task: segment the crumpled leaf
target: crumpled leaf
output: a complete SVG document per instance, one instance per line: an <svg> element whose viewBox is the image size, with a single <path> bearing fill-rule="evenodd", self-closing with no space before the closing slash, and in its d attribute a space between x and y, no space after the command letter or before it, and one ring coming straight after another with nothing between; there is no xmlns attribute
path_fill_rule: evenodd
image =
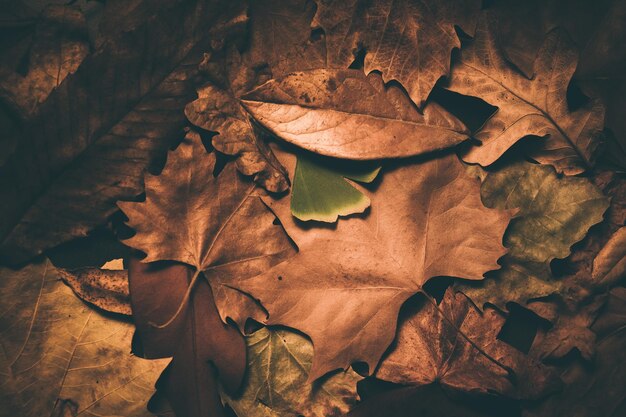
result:
<svg viewBox="0 0 626 417"><path fill-rule="evenodd" d="M177 415L200 417L225 415L217 391L217 370L221 381L231 392L237 390L241 384L246 364L245 346L242 335L233 327L222 322L216 308L212 291L205 279L196 285L188 303L183 311L172 324L164 328L158 328L151 324L163 322L174 315L192 278L193 272L188 266L166 262L145 264L136 259L130 259L129 273L133 310L133 317L137 327L137 332L133 341L133 353L148 358L174 357L157 382L158 392L163 391Z"/></svg>
<svg viewBox="0 0 626 417"><path fill-rule="evenodd" d="M467 130L463 124L435 103L425 107L423 115L413 108L401 89L397 87L385 87L379 75L365 76L361 70L341 69L318 69L292 73L279 80L272 80L243 96L242 102L247 111L264 127L277 136L291 143L316 153L333 157L362 160L412 156L451 147L467 139Z"/></svg>
<svg viewBox="0 0 626 417"><path fill-rule="evenodd" d="M564 390L535 407L531 408L524 413L524 417L540 417L574 415L584 417L617 417L623 415L626 410L623 388L626 384L626 363L621 359L626 348L626 289L622 287L611 289L606 308L593 325L592 330L597 334L598 340L596 345L597 351L593 368L580 363L575 363L563 372Z"/></svg>
<svg viewBox="0 0 626 417"><path fill-rule="evenodd" d="M78 413L97 415L114 415L134 417L150 417L145 405L153 391L154 380L165 365L165 361L147 361L131 355L128 348L134 331L132 324L107 318L80 301L62 281L55 268L46 260L15 271L4 268L0 270L0 281L3 311L0 320L0 336L4 353L1 357L0 389L0 416L38 417L62 412L63 406Z"/></svg>
<svg viewBox="0 0 626 417"><path fill-rule="evenodd" d="M208 54L200 67L208 76L209 82L198 89L198 98L185 106L185 114L191 123L205 130L218 133L212 139L213 146L220 152L237 157L236 162L238 168L244 175L253 175L258 183L271 192L282 192L290 187L284 170L265 143L264 139L251 123L247 114L238 101L240 96L260 83L260 74L249 66L248 62L244 61L235 45L229 45L223 50Z"/></svg>
<svg viewBox="0 0 626 417"><path fill-rule="evenodd" d="M609 205L609 199L586 178L558 177L552 167L522 162L510 165L498 171L490 173L484 181L481 192L484 203L489 207L504 209L519 209L518 215L511 221L503 242L509 251L502 261L503 268L483 282L476 285L460 284L460 288L481 308L487 302L504 309L507 302L511 301L524 305L529 299L542 297L555 293L567 294L569 287L551 277L549 263L556 258L566 258L570 253L572 245L584 238L590 227L602 221L604 213Z"/></svg>
<svg viewBox="0 0 626 417"><path fill-rule="evenodd" d="M480 7L480 1L469 0L450 2L423 0L379 1L374 3L364 0L316 0L318 7L311 27L321 27L325 32L326 38L327 66L333 68L348 68L361 50L365 51L364 69L366 73L376 70L381 71L385 81L396 80L404 86L412 99L421 109L436 82L443 76L448 75L450 68L450 55L452 50L461 46L454 28L455 24L462 25L463 30L470 34L474 31L475 20Z"/></svg>
<svg viewBox="0 0 626 417"><path fill-rule="evenodd" d="M222 392L222 399L241 417L296 417L300 416L315 417L326 417L341 416L355 405L357 398L356 383L362 378L352 370L340 371L331 375L326 379L312 383L307 380L313 356L313 346L305 337L294 332L280 329L272 330L261 328L246 338L248 349L248 373L241 393L234 397Z"/></svg>
<svg viewBox="0 0 626 417"><path fill-rule="evenodd" d="M274 217L267 209L255 193L256 188L253 182L242 179L233 164L227 164L216 178L213 174L216 162L215 153L207 153L198 135L191 132L175 151L170 153L167 164L159 176L146 175L146 202L118 202L119 206L129 219L128 223L137 233L124 243L147 254L142 262L169 261L181 262L204 272L216 295L216 302L223 320L228 316L224 312L227 305L231 318L242 325L245 320L234 306L250 304L245 309L248 313L254 304L249 298L228 286L231 280L240 279L257 274L293 253L292 245L280 227L273 224Z"/></svg>
<svg viewBox="0 0 626 417"><path fill-rule="evenodd" d="M465 296L448 288L438 309L423 300L406 305L400 318L398 334L393 347L381 362L375 374L377 378L396 383L421 386L437 382L443 386L456 390L482 394L496 393L516 398L539 398L559 387L558 377L541 365L509 345L496 339L505 319L492 309L481 314ZM460 335L459 330L481 348L481 352ZM516 374L512 380L504 366L511 368ZM500 362L501 367L489 359L486 355ZM446 321L442 314L451 319L454 325Z"/></svg>
<svg viewBox="0 0 626 417"><path fill-rule="evenodd" d="M602 142L602 130L604 126L604 108L599 100L592 100L575 111L569 111L566 94L568 85L576 68L578 57L575 45L564 31L556 29L547 34L534 66L534 77L530 79L517 72L503 57L494 34L490 17L485 17L479 24L474 43L461 51L459 63L453 67L449 89L460 94L479 97L499 109L474 136L483 142L481 146L471 148L464 156L464 161L487 166L499 159L505 151L521 139L530 135L542 137L540 146L528 155L540 163L553 165L558 171L570 175L581 173L593 166Z"/></svg>
<svg viewBox="0 0 626 417"><path fill-rule="evenodd" d="M236 20L243 12L238 4L221 4L222 0L195 0L187 2L176 2L147 20L134 31L120 33L108 40L100 50L86 58L80 68L55 89L41 106L37 117L26 125L15 151L0 171L0 219L0 254L4 262L19 263L47 249L73 237L84 236L116 211L115 200L133 198L143 191L142 175L148 167L154 168L158 158L183 136L184 117L182 110L193 96L197 66L209 40L223 29L217 22ZM146 54L137 54L144 49Z"/></svg>
<svg viewBox="0 0 626 417"><path fill-rule="evenodd" d="M72 288L76 295L84 301L88 302L106 311L116 313L127 315L131 315L130 299L128 283L128 271L124 270L115 270L95 268L82 268L77 270L73 270L57 269L58 273L63 281Z"/></svg>
<svg viewBox="0 0 626 417"><path fill-rule="evenodd" d="M198 135L191 133L170 156L160 176L146 176L146 202L118 202L129 219L128 224L136 230L136 234L123 242L146 253L145 265L135 263L130 273L131 298L134 316L147 358L174 356L172 367L164 378L167 382L169 399L177 413L184 415L204 416L209 411L218 412L214 379L206 360L213 360L230 389L237 390L245 369L245 347L243 343L220 344L219 331L240 337L236 330L224 326L228 315L243 327L245 319L242 310L259 319L264 314L250 298L228 286L233 280L256 275L292 253L293 249L281 227L273 224L274 217L254 193L256 188L253 182L241 178L233 164L227 164L216 178L214 174L216 160L215 153L207 153ZM180 264L161 270L164 266L154 261L174 261ZM207 395L194 386L199 380L206 389ZM192 284L189 304L185 300L185 293ZM173 318L177 318L164 328L155 327ZM175 315L182 301L185 306L180 315ZM196 284L195 276L201 271L205 272ZM213 306L213 298L220 313Z"/></svg>
<svg viewBox="0 0 626 417"><path fill-rule="evenodd" d="M611 237L604 247L600 251L593 262L593 269L591 278L601 286L610 286L626 276L626 227L620 227Z"/></svg>
<svg viewBox="0 0 626 417"><path fill-rule="evenodd" d="M57 87L67 76L75 71L89 52L86 21L80 10L70 6L60 5L50 5L43 10L35 31L34 39L29 49L28 62L28 71L23 75L19 74L4 66L0 66L0 98L25 119L31 117L37 109L39 104L45 100L53 89Z"/></svg>
<svg viewBox="0 0 626 417"><path fill-rule="evenodd" d="M345 178L364 183L371 183L379 173L381 167L370 164L356 164L350 165L347 161L333 160L317 158L309 154L303 153L298 156L291 195L291 211L294 216L303 221L314 220L328 222L336 222L339 216L345 216L365 211L370 205L370 199L347 182Z"/></svg>
<svg viewBox="0 0 626 417"><path fill-rule="evenodd" d="M590 361L595 354L596 334L590 329L605 301L605 297L599 296L586 303L574 306L570 306L565 303L549 300L541 300L529 303L526 307L541 317L545 318L552 322L553 326L545 332L538 332L534 340L530 354L543 360L561 359L576 348L584 359Z"/></svg>
<svg viewBox="0 0 626 417"><path fill-rule="evenodd" d="M344 368L357 361L366 362L371 372L394 337L398 311L404 301L420 290L422 284L434 276L455 276L470 279L481 279L484 273L498 267L496 260L506 252L501 243L502 235L510 217L510 212L485 208L479 200L479 180L468 175L454 154L437 159L404 165L385 174L375 193L362 192L372 200L372 212L364 218L349 218L330 228L303 227L292 218L288 198L277 200L265 199L300 250L296 255L255 277L237 282L234 286L260 300L270 315L265 323L286 325L302 331L311 338L315 347L315 355L309 378L313 380L334 369ZM285 155L280 160L286 167L294 167L293 157ZM447 233L452 227L456 233Z"/></svg>

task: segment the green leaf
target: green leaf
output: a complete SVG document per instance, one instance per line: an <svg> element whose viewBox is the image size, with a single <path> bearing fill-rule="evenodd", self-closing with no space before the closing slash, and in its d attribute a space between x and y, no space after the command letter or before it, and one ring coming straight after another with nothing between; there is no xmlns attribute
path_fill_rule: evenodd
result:
<svg viewBox="0 0 626 417"><path fill-rule="evenodd" d="M345 216L365 211L370 205L370 199L347 182L345 178L364 183L373 182L382 167L368 163L351 163L347 161L338 161L320 158L307 154L300 154L298 158L295 170L291 200L291 210L293 215L303 221L314 220L326 222L335 222L339 216Z"/></svg>
<svg viewBox="0 0 626 417"><path fill-rule="evenodd" d="M337 372L324 379L311 383L307 381L313 355L313 344L300 334L285 330L271 330L263 328L247 337L248 355L248 373L242 393L237 397L231 397L222 391L222 399L241 417L294 417L302 415L308 417L328 417L344 415L357 401L356 383L362 378L351 369Z"/></svg>
<svg viewBox="0 0 626 417"><path fill-rule="evenodd" d="M488 302L502 308L509 301L525 304L528 300L556 293L564 294L569 289L551 276L549 265L552 260L566 258L570 253L571 246L584 238L590 227L602 221L604 213L609 205L609 200L598 188L585 178L559 177L553 167L522 162L514 164L487 176L481 188L482 201L489 207L504 209L518 209L518 216L511 221L504 238L504 243L510 250L501 262L502 268L480 283L460 284L460 288L480 307Z"/></svg>
<svg viewBox="0 0 626 417"><path fill-rule="evenodd" d="M131 322L113 320L92 309L76 297L70 288L61 281L61 276L48 260L15 271L7 268L0 268L0 343L4 352L0 357L0 384L2 388L0 396L0 416L37 417L55 415L82 415L150 417L146 404L154 390L154 382L168 360L145 360L130 354L131 340L135 329Z"/></svg>

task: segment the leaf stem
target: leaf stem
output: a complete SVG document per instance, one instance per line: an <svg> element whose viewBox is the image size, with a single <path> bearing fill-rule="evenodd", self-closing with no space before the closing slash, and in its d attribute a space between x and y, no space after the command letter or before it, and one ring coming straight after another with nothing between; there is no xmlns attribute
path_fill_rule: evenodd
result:
<svg viewBox="0 0 626 417"><path fill-rule="evenodd" d="M517 380L515 371L498 360L494 358L486 352L480 347L472 340L446 315L431 295L422 290L421 292L426 298L436 309L446 322L450 325L473 347L480 353L490 361L507 372L508 377L513 384Z"/></svg>
<svg viewBox="0 0 626 417"><path fill-rule="evenodd" d="M168 327L172 322L176 320L186 306L189 300L194 287L200 275L200 271L197 267L196 270L192 277L187 289L176 311L172 317L162 324L158 324L154 322L149 322L149 325L156 328L161 329Z"/></svg>

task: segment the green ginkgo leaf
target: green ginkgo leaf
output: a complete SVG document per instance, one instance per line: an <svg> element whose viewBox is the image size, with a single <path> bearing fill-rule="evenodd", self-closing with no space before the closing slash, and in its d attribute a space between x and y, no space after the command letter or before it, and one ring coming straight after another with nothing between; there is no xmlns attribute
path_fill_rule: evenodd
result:
<svg viewBox="0 0 626 417"><path fill-rule="evenodd" d="M325 222L335 222L341 216L364 212L370 205L370 199L349 183L346 178L363 183L370 183L375 179L380 170L380 166L365 162L339 161L307 154L300 154L298 158L295 170L291 199L291 210L293 215L302 221L315 220Z"/></svg>
<svg viewBox="0 0 626 417"><path fill-rule="evenodd" d="M510 301L525 304L528 300L554 294L563 294L570 289L551 275L549 264L553 260L566 258L571 253L571 246L583 239L590 227L602 221L604 213L609 205L609 199L586 178L560 177L551 166L523 163L514 164L487 176L482 185L481 194L484 204L489 207L504 209L518 209L518 214L511 222L504 237L504 243L509 252L500 261L502 268L479 283L463 283L458 286L481 308L487 302L502 308Z"/></svg>
<svg viewBox="0 0 626 417"><path fill-rule="evenodd" d="M235 398L221 391L222 400L230 406L239 417L325 417L342 416L354 406L358 397L355 384L362 378L352 370L335 372L322 380L308 381L308 376L313 356L313 345L307 338L297 333L281 329L273 330L262 328L246 338L248 353L248 371L241 394Z"/></svg>

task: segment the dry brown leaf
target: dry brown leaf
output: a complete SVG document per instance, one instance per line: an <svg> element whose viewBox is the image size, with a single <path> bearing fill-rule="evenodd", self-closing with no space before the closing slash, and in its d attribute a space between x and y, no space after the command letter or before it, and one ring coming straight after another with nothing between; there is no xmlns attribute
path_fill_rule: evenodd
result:
<svg viewBox="0 0 626 417"><path fill-rule="evenodd" d="M540 398L559 386L558 378L546 368L502 341L497 340L498 333L504 323L504 318L492 309L481 314L465 296L448 288L438 309L425 300L409 303L403 308L397 337L391 350L382 360L375 377L388 381L408 385L426 385L437 382L446 387L461 391L482 394L496 393L516 398ZM461 336L458 331L463 333L480 348L482 352ZM515 373L512 377L506 367L511 368ZM453 325L444 319L443 315L452 320Z"/></svg>
<svg viewBox="0 0 626 417"><path fill-rule="evenodd" d="M311 26L324 28L326 36L326 66L332 68L348 68L355 59L360 50L365 50L365 69L366 73L376 70L381 71L385 81L397 80L405 87L413 101L421 108L433 87L438 80L449 73L451 51L461 45L454 28L454 24L462 24L464 30L470 33L474 30L476 14L480 6L480 1L471 0L444 2L434 0L404 0L398 1L388 0L373 2L362 0L317 0L318 9Z"/></svg>
<svg viewBox="0 0 626 417"><path fill-rule="evenodd" d="M576 68L578 55L574 44L563 30L554 30L548 34L535 62L534 76L531 80L515 70L504 58L493 32L493 23L489 15L481 20L477 29L475 41L461 51L459 62L453 68L449 89L461 94L479 97L499 109L474 136L483 142L481 146L471 148L464 156L465 161L487 166L496 161L504 152L521 139L530 135L543 137L540 148L529 153L531 157L541 163L554 165L557 171L571 175L580 173L593 166L602 141L602 130L604 126L604 108L598 100L593 100L575 111L569 111L566 94L567 88Z"/></svg>
<svg viewBox="0 0 626 417"><path fill-rule="evenodd" d="M106 311L116 313L127 315L131 315L130 299L128 283L128 271L124 270L111 270L96 268L83 268L75 270L57 269L60 275L63 280L81 299L94 305Z"/></svg>
<svg viewBox="0 0 626 417"><path fill-rule="evenodd" d="M452 147L468 138L468 131L462 123L435 103L428 105L422 114L415 109L400 88L393 86L386 89L380 77L374 74L368 79L360 70L319 69L292 73L279 80L272 80L242 97L242 102L248 112L263 126L277 136L308 150L324 155L348 159L375 159L412 156Z"/></svg>
<svg viewBox="0 0 626 417"><path fill-rule="evenodd" d="M626 276L626 227L621 227L614 233L606 244L599 252L593 261L592 280L601 286L606 286L615 283Z"/></svg>
<svg viewBox="0 0 626 417"><path fill-rule="evenodd" d="M372 201L372 211L365 217L355 217L340 222L333 228L304 226L292 218L288 199L266 200L300 250L297 254L256 277L238 282L233 285L259 299L269 313L266 323L286 325L305 332L313 341L316 350L309 379L314 379L335 368L344 368L357 361L367 362L371 372L394 337L398 311L404 301L419 290L430 277L445 275L479 280L486 271L498 268L497 259L505 253L502 236L510 218L510 212L485 208L480 201L478 180L468 175L454 154L437 159L404 165L384 174L382 181L375 193L363 191ZM286 154L282 162L293 169L293 163Z"/></svg>

